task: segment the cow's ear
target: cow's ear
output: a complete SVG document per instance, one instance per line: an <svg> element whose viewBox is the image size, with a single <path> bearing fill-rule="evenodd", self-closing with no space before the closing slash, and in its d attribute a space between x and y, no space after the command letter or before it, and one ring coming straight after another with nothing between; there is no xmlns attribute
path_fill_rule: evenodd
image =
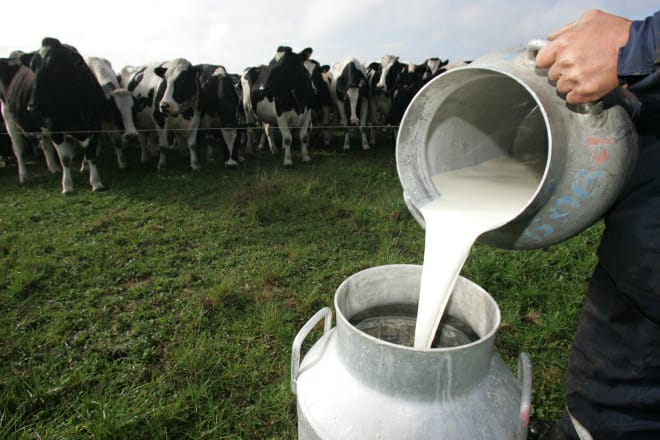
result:
<svg viewBox="0 0 660 440"><path fill-rule="evenodd" d="M162 78L164 78L164 76L167 70L167 68L162 66L159 66L154 69L154 73L158 76Z"/></svg>

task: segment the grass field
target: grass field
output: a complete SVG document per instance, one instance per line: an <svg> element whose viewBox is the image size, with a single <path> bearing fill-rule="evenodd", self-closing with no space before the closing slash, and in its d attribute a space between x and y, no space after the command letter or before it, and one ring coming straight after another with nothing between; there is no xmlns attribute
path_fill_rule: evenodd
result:
<svg viewBox="0 0 660 440"><path fill-rule="evenodd" d="M262 151L235 171L211 164L194 173L173 152L167 172L137 165L138 153L131 152L132 169L120 171L110 153L105 153L99 168L108 192L92 193L86 176L76 173L74 196L60 196L60 176L50 175L40 163L30 165L31 181L19 187L15 166L0 171L0 439L291 439L296 437L295 397L289 390L290 346L297 331L319 308L332 305L334 291L344 278L366 267L395 263L422 263L424 235L403 204L392 143L384 142L371 152L315 150L311 164L296 163L294 170L281 167L281 158ZM596 260L594 255L602 226L597 225L563 244L533 251L505 251L477 244L462 273L492 293L503 311L503 322L495 346L515 372L518 352L528 351L533 361L533 414L546 418L558 417L563 405L563 373L585 286Z"/></svg>

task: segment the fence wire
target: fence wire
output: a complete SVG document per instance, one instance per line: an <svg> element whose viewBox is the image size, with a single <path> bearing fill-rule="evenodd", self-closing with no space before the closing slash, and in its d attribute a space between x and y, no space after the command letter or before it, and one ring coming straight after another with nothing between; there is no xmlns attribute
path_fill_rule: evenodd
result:
<svg viewBox="0 0 660 440"><path fill-rule="evenodd" d="M123 134L126 130L116 129L105 129L101 130L73 130L51 131L22 131L23 134L36 137L45 134L53 135L56 134ZM322 126L312 125L307 128L311 130L354 130L358 129L362 130L367 129L398 129L399 125L352 125L348 126L338 125ZM251 131L260 131L265 129L260 126L238 125L239 126L217 127L197 127L197 132L216 132L224 130ZM189 132L191 129L181 128L166 128L167 133L185 132ZM137 129L136 133L158 133L161 129ZM292 130L301 129L300 125L286 127ZM271 125L271 128L275 129L279 126Z"/></svg>

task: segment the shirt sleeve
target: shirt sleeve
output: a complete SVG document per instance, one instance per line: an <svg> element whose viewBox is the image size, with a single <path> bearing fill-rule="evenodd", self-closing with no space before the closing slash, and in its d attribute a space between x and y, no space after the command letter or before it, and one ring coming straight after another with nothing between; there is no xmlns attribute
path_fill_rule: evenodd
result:
<svg viewBox="0 0 660 440"><path fill-rule="evenodd" d="M629 38L627 44L620 49L618 61L618 71L621 82L629 84L635 82L643 77L655 72L660 62L660 45L656 45L656 41L660 41L660 10L652 16L648 17L644 20L633 21L630 28Z"/></svg>

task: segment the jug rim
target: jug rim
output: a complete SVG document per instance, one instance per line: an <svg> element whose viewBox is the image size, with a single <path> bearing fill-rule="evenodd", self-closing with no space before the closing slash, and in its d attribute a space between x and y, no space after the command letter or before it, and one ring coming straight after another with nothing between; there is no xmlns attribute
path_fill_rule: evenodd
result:
<svg viewBox="0 0 660 440"><path fill-rule="evenodd" d="M463 276L459 276L455 287L461 285L467 285L479 292L486 300L493 312L492 324L488 330L480 334L474 329L478 336L476 340L461 345L449 347L438 347L418 348L411 346L393 343L373 336L361 330L351 323L346 315L340 303L342 295L347 295L349 290L349 284L353 282L358 278L373 272L391 273L397 271L405 270L413 272L417 272L421 275L422 265L412 264L390 264L370 267L357 272L346 278L337 288L334 299L334 303L337 326L346 328L373 344L398 350L409 351L415 353L433 353L437 354L457 352L466 350L488 344L492 344L501 324L501 311L494 298L482 287ZM454 296L453 290L450 299Z"/></svg>

